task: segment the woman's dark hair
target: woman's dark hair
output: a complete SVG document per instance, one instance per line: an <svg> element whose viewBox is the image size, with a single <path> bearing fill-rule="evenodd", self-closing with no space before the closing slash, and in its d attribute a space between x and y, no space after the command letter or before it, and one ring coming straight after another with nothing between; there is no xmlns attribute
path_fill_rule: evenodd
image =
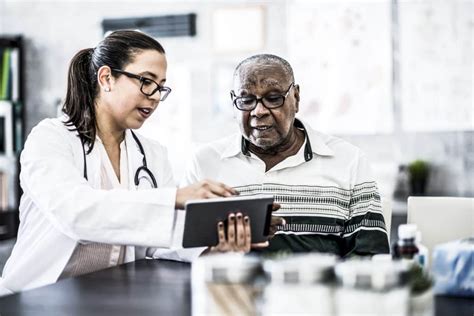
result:
<svg viewBox="0 0 474 316"><path fill-rule="evenodd" d="M143 50L153 49L165 55L164 48L156 40L141 32L128 30L119 30L112 33L105 38L94 48L83 49L76 54L72 59L69 67L68 76L68 84L66 97L62 110L70 118L64 123L78 133L82 143L88 145L88 154L92 151L94 145L96 134L96 122L95 101L99 90L97 78L97 72L99 68L105 65L117 69L122 69L131 62L132 62L136 54Z"/></svg>

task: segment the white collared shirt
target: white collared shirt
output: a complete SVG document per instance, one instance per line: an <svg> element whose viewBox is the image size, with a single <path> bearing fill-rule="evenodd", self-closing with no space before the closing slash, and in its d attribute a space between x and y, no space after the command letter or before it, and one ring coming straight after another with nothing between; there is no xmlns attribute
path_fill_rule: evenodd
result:
<svg viewBox="0 0 474 316"><path fill-rule="evenodd" d="M96 140L96 146L98 146L100 150L101 170L101 188L105 190L118 189L120 188L126 190L129 186L128 156L126 142L125 138L120 144L120 182L114 171L113 166L101 139L97 135ZM112 245L108 267L111 267L120 264L119 260L121 255L121 251L125 253L125 246L116 245ZM122 259L123 261L124 254L122 254Z"/></svg>
<svg viewBox="0 0 474 316"><path fill-rule="evenodd" d="M120 182L116 175L104 145L98 136L96 139L95 146L97 146L100 151L101 187L103 189L108 190L116 188L128 189L129 185L128 156L127 152L127 148L125 138L120 144L120 155L119 159L120 163Z"/></svg>

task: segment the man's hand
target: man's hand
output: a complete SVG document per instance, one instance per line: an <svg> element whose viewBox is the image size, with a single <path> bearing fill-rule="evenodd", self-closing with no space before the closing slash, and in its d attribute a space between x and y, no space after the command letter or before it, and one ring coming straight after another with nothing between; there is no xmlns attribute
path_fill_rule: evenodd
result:
<svg viewBox="0 0 474 316"><path fill-rule="evenodd" d="M278 229L277 230L277 226L282 225L286 225L286 222L284 218L277 216L272 216L271 221L269 232L269 238L272 238L275 234ZM272 210L272 212L275 212L280 209L281 205L276 203L273 203Z"/></svg>
<svg viewBox="0 0 474 316"><path fill-rule="evenodd" d="M227 197L235 195L238 195L238 192L234 189L222 183L210 180L204 180L186 187L178 189L176 195L175 209L184 209L185 202L189 200L196 199L203 199L221 197Z"/></svg>
<svg viewBox="0 0 474 316"><path fill-rule="evenodd" d="M251 244L251 234L250 219L248 216L244 216L240 213L234 214L232 213L228 215L227 235L225 234L224 222L219 222L217 226L219 242L217 246L209 248L205 253L224 252L234 251L247 253L252 249L258 249L268 247L269 243L268 241L261 243ZM284 218L272 215L269 233L269 238L272 238L277 230L277 225L285 225L286 223ZM275 202L272 207L272 212L277 211L281 206Z"/></svg>

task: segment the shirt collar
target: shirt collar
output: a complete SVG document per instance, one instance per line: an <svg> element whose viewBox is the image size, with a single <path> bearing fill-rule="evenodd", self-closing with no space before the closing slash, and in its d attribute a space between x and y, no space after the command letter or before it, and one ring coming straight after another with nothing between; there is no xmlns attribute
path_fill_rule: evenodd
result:
<svg viewBox="0 0 474 316"><path fill-rule="evenodd" d="M311 143L311 148L313 153L320 156L332 156L335 154L333 150L327 145L327 140L328 136L325 135L318 132L314 130L308 125L304 126L303 122L301 120L295 119L295 121L298 121L305 130L306 132L307 139L309 139Z"/></svg>
<svg viewBox="0 0 474 316"><path fill-rule="evenodd" d="M305 126L301 120L295 118L294 125L295 127L303 131L305 138L305 145L304 155L305 161L309 161L313 158L313 154L324 156L333 156L334 152L326 143L322 135L318 133L310 128ZM249 141L239 134L239 135L233 138L231 142L226 148L221 155L221 158L227 158L241 154L246 156L250 156L249 145Z"/></svg>

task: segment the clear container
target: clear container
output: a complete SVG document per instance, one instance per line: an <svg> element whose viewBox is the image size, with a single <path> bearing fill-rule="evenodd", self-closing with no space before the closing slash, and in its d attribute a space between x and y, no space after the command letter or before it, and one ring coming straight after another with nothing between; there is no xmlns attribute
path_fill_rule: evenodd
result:
<svg viewBox="0 0 474 316"><path fill-rule="evenodd" d="M255 286L255 280L262 275L261 261L256 257L248 256L238 253L228 253L224 254L219 254L203 256L199 258L193 263L191 275L192 289L192 315L257 315L256 301L262 290L257 286Z"/></svg>
<svg viewBox="0 0 474 316"><path fill-rule="evenodd" d="M428 271L429 263L429 255L428 248L422 244L422 239L421 232L417 230L415 241L415 243L419 251L418 252L415 256L415 260L422 268L426 273Z"/></svg>
<svg viewBox="0 0 474 316"><path fill-rule="evenodd" d="M337 287L334 297L336 314L339 316L354 315L384 315L403 316L408 315L409 309L409 289L405 279L410 265L401 261L369 260L349 260L337 264L335 270L336 276L340 286Z"/></svg>
<svg viewBox="0 0 474 316"><path fill-rule="evenodd" d="M334 315L333 296L333 291L334 267L336 263L336 256L320 254L301 254L275 260L269 260L265 261L263 266L268 278L268 283L264 291L261 309L261 314L266 316L273 315Z"/></svg>

